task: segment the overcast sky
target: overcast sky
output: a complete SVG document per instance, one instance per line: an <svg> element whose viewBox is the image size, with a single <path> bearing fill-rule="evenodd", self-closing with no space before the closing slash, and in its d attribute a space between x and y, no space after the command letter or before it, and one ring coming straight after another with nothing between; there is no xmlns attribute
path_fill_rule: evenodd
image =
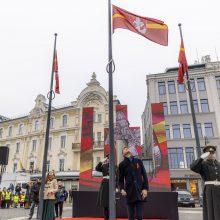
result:
<svg viewBox="0 0 220 220"><path fill-rule="evenodd" d="M24 0L9 0L0 2L0 83L0 114L9 117L27 113L34 107L36 95L41 94L46 95L49 90L53 49L54 32L58 33L57 45L61 94L56 96L53 102L54 106L62 105L75 100L91 78L92 72L96 72L97 78L103 87L108 91L108 76L105 70L108 57L108 20L107 0L40 0L36 1ZM116 70L114 74L114 93L122 103L128 105L129 120L132 126L141 126L141 115L144 109L146 101L146 74L162 73L168 67L178 66L178 57L180 42L178 23L182 23L186 54L189 64L193 64L197 57L196 48L200 59L203 55L211 54L212 62L216 60L215 48L220 57L220 15L219 11L220 5L220 0L184 0L155 0L151 1L143 0L115 0L111 3L137 14L162 20L169 26L169 46L165 47L154 43L128 30L117 29L113 36L113 54L116 66Z"/></svg>

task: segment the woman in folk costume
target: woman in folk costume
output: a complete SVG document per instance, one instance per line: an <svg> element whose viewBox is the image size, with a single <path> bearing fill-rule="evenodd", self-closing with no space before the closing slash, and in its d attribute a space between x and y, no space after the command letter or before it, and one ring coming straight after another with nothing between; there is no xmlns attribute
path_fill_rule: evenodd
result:
<svg viewBox="0 0 220 220"><path fill-rule="evenodd" d="M101 183L98 195L97 201L97 205L101 207L103 207L104 211L104 219L107 220L109 219L109 154L107 154L105 158L100 162L97 165L95 169L99 172L102 172L103 175L103 179Z"/></svg>
<svg viewBox="0 0 220 220"><path fill-rule="evenodd" d="M49 171L47 175L46 180L44 192L43 210L42 220L54 220L55 218L54 208L55 204L55 194L58 190L58 184L53 171Z"/></svg>

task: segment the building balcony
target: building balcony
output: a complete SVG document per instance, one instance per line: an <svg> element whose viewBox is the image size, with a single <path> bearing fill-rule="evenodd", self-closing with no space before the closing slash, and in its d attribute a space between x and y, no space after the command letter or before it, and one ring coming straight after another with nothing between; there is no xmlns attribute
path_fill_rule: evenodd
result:
<svg viewBox="0 0 220 220"><path fill-rule="evenodd" d="M72 151L77 152L75 151L80 151L80 145L81 147L80 143L72 143Z"/></svg>
<svg viewBox="0 0 220 220"><path fill-rule="evenodd" d="M97 142L93 142L93 149L96 150L103 150L104 148L104 141L95 141Z"/></svg>

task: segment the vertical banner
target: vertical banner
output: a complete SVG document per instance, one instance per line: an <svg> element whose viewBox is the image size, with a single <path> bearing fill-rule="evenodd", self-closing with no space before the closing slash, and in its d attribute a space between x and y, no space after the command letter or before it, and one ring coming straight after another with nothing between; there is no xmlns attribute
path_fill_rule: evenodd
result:
<svg viewBox="0 0 220 220"><path fill-rule="evenodd" d="M153 137L154 143L153 150L155 175L150 180L150 187L152 190L159 191L170 191L171 189L170 174L169 169L167 144L165 126L165 119L163 109L163 104L161 103L152 103L151 105L152 115Z"/></svg>
<svg viewBox="0 0 220 220"><path fill-rule="evenodd" d="M92 175L93 155L93 107L85 107L87 108L83 108L82 119L81 143L80 166L80 171L79 186L79 190L84 191L97 191L100 185L101 178L93 178Z"/></svg>

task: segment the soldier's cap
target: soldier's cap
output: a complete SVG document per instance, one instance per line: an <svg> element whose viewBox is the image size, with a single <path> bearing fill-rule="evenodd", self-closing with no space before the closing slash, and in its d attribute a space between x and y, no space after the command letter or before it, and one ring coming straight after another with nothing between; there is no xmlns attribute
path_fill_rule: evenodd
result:
<svg viewBox="0 0 220 220"><path fill-rule="evenodd" d="M204 147L203 152L203 153L213 151L215 152L216 150L216 146L212 145L208 145Z"/></svg>

